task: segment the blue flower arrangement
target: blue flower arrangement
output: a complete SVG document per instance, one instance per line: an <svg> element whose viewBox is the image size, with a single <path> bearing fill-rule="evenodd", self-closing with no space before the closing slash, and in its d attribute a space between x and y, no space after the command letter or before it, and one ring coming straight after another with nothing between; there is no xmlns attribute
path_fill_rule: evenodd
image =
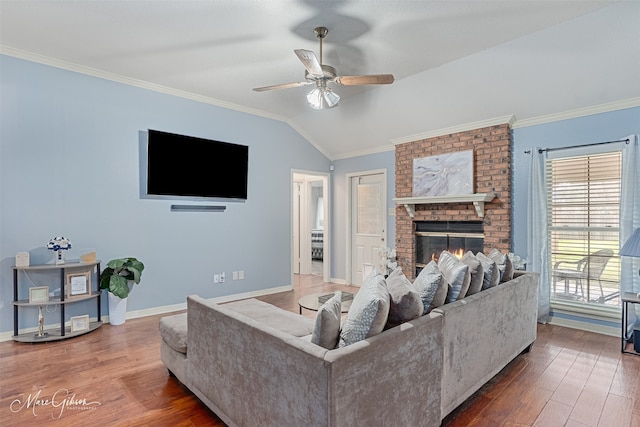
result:
<svg viewBox="0 0 640 427"><path fill-rule="evenodd" d="M55 264L64 264L64 256L62 251L70 249L72 246L71 242L65 237L60 237L56 236L49 241L46 248L56 252Z"/></svg>

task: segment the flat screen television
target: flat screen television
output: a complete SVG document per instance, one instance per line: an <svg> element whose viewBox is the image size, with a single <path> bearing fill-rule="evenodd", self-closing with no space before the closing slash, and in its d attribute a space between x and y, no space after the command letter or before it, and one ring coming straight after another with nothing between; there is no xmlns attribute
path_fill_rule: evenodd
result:
<svg viewBox="0 0 640 427"><path fill-rule="evenodd" d="M170 133L148 129L146 189L147 196L154 198L169 198L219 199L241 201L247 200L248 164L248 146Z"/></svg>

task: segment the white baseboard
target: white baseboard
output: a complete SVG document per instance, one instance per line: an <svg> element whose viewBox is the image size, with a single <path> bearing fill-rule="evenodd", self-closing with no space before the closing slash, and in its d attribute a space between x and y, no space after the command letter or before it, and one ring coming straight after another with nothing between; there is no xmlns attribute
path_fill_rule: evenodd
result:
<svg viewBox="0 0 640 427"><path fill-rule="evenodd" d="M293 286L282 286L278 287L232 295L210 298L212 302L221 303L248 298L252 298L292 290ZM127 311L125 319L133 319L185 310L187 307L186 301L182 303L139 310L131 311ZM0 342L11 341L13 336L13 331L8 331L0 333ZM19 329L19 334L33 332L37 332L38 327ZM59 328L59 323L46 325L44 329L50 329ZM104 315L100 317L103 323L109 323L109 317ZM92 317L89 321L96 321L98 317ZM66 322L66 326L69 326L69 322Z"/></svg>
<svg viewBox="0 0 640 427"><path fill-rule="evenodd" d="M601 325L588 322L584 322L580 321L562 318L552 316L549 319L549 324L569 328L582 330L586 331L620 338L621 334L620 328Z"/></svg>

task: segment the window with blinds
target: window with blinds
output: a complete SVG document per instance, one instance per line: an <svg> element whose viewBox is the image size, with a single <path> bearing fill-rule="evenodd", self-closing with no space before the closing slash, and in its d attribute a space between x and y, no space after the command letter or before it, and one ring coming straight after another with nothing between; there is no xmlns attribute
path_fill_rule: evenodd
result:
<svg viewBox="0 0 640 427"><path fill-rule="evenodd" d="M619 240L619 223L621 176L621 152L601 154L547 160L546 168L547 180L550 266L552 270L551 299L558 301L572 301L578 303L620 306L619 289L620 265L618 256Z"/></svg>

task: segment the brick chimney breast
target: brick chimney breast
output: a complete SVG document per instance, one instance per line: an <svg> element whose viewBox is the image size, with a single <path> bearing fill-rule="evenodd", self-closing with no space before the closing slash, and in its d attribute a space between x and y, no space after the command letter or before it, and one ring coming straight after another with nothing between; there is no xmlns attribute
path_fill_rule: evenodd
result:
<svg viewBox="0 0 640 427"><path fill-rule="evenodd" d="M496 248L502 252L510 252L511 232L511 130L508 123L436 137L395 145L395 184L396 198L409 197L413 196L413 159L454 152L469 150L474 150L474 193L496 192L496 198L485 205L484 218L479 218L472 202L422 205L415 205L415 217L411 218L402 204L396 207L396 249L398 262L406 276L413 280L415 275L414 221L474 221L483 220L484 232L484 252L488 253L491 249Z"/></svg>

